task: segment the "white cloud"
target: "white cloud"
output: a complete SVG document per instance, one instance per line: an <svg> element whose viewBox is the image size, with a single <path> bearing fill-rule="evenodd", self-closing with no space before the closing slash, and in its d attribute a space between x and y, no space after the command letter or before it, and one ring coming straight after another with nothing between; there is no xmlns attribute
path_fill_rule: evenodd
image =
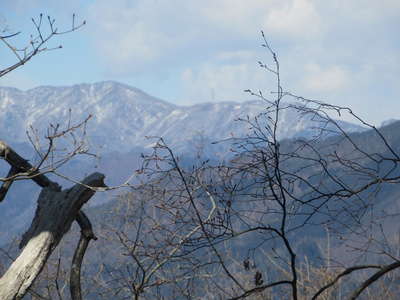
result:
<svg viewBox="0 0 400 300"><path fill-rule="evenodd" d="M33 0L24 8L22 0L6 0L4 6L14 11L30 7L29 17L39 9L55 11L58 24L69 24L70 12L74 11L89 22L82 31L91 42L88 46L79 40L74 44L92 55L89 61L98 63L91 73L104 71L100 77L120 80L146 88L148 92L171 99L214 100L235 100L246 99L243 89L249 88L271 90L270 77L257 67L257 60L271 61L268 53L262 52L259 30L264 30L269 41L276 51L280 60L284 88L296 93L338 103L345 101L358 104L362 102L363 110L376 104L376 97L394 98L399 91L397 80L400 76L399 41L396 37L396 30L400 25L400 0L338 0L334 1L318 0L208 0L197 1L177 0L94 0L88 1L72 0L67 3L45 0Z"/></svg>
<svg viewBox="0 0 400 300"><path fill-rule="evenodd" d="M378 1L372 0L354 0L350 1L346 0L337 0L335 1L321 1L320 6L322 10L327 10L324 12L327 17L330 15L325 12L328 11L332 12L332 17L338 19L344 18L353 20L353 22L358 23L368 23L380 21L393 17L398 18L400 13L400 1L396 0L382 0Z"/></svg>
<svg viewBox="0 0 400 300"><path fill-rule="evenodd" d="M206 23L210 24L211 26L219 31L223 31L230 36L233 34L242 36L245 35L252 35L264 28L262 28L263 19L265 19L269 12L273 10L275 0L271 1L247 0L249 1L237 0L207 0L209 1L204 1L199 5L199 9Z"/></svg>
<svg viewBox="0 0 400 300"><path fill-rule="evenodd" d="M336 65L324 68L317 64L312 63L305 66L305 74L306 76L304 82L305 87L312 92L340 92L346 88L351 84L351 77L349 71L345 67Z"/></svg>
<svg viewBox="0 0 400 300"><path fill-rule="evenodd" d="M274 86L272 85L271 76L255 64L247 61L239 61L235 63L221 63L217 64L207 63L198 67L185 69L181 74L183 93L182 98L185 102L182 104L188 104L207 101L241 101L244 99L249 99L249 95L243 91L249 89L257 91L261 89L269 92Z"/></svg>
<svg viewBox="0 0 400 300"><path fill-rule="evenodd" d="M241 91L246 88L271 90L270 77L257 67L257 60L271 61L268 53L262 52L259 30L264 30L269 41L276 51L280 60L284 88L296 93L335 102L351 101L357 104L356 98L361 97L365 107L372 106L375 101L369 92L359 95L354 91L370 91L378 86L394 89L393 79L399 76L398 48L400 43L393 38L394 30L400 19L400 0L370 0L338 1L311 0L208 0L198 1L176 0L164 1L158 0L114 0L111 5L109 0L97 0L90 7L89 25L92 29L93 39L99 53L100 62L108 70L108 74L122 76L141 76L145 74L146 78L154 78L154 87L158 91L157 75L162 71L169 76L166 80L174 83L176 99L189 99L193 102L216 100L239 100L248 98ZM384 61L393 56L390 68ZM367 65L375 71L365 72Z"/></svg>
<svg viewBox="0 0 400 300"><path fill-rule="evenodd" d="M114 72L121 73L131 72L137 70L142 71L144 67L153 66L170 58L169 56L175 55L183 45L185 41L197 38L194 36L188 38L188 30L196 22L195 17L191 18L187 14L193 13L187 10L185 2L175 1L168 2L162 1L131 1L117 0L110 6L109 1L97 1L90 9L89 24L94 35L94 42L102 58L112 67Z"/></svg>
<svg viewBox="0 0 400 300"><path fill-rule="evenodd" d="M255 52L253 51L243 50L240 50L236 51L225 51L218 53L217 53L216 57L218 60L225 61L246 61L254 63L256 58L255 56Z"/></svg>
<svg viewBox="0 0 400 300"><path fill-rule="evenodd" d="M305 39L310 39L321 33L321 18L314 4L315 1L307 0L295 0L291 1L282 1L281 5L267 15L264 25L266 31L274 33L277 35L284 35L290 37L295 37Z"/></svg>
<svg viewBox="0 0 400 300"><path fill-rule="evenodd" d="M141 71L146 67L169 63L176 64L185 60L191 61L197 57L202 58L209 52L214 56L215 52L226 51L232 51L234 46L239 51L249 47L249 39L256 46L258 34L264 29L276 35L302 36L319 33L319 16L311 1L303 0L264 1L260 0L217 0L191 1L180 0L162 1L140 0L136 1L120 0L113 1L112 5L107 0L98 0L90 8L89 26L91 26L95 44L102 58L118 73Z"/></svg>

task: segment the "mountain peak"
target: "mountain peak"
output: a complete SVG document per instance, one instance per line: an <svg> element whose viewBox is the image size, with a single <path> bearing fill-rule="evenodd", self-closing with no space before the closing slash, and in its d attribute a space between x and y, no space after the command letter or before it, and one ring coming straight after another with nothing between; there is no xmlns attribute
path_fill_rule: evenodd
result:
<svg viewBox="0 0 400 300"><path fill-rule="evenodd" d="M0 135L11 139L15 142L26 142L26 130L30 125L44 133L49 123L61 123L68 120L70 109L72 113L72 122L76 123L81 121L91 114L93 118L88 125L88 135L94 147L102 147L104 151L115 151L126 152L135 147L146 147L151 143L144 137L149 136L156 136L163 137L170 146L179 151L197 150L194 141L199 140L215 141L227 138L233 133L237 136L243 136L248 133L248 125L235 121L240 117L244 118L248 116L252 118L265 111L265 103L260 101L207 103L188 106L178 106L151 96L140 90L125 84L113 81L77 84L72 86L42 86L24 92L16 89L0 88ZM313 125L310 119L304 118L298 120L288 110L284 110L281 120L285 125L279 134L281 138L289 138L303 135Z"/></svg>
<svg viewBox="0 0 400 300"><path fill-rule="evenodd" d="M392 124L396 122L399 122L400 120L398 119L392 119L394 118L386 120L381 123L380 127L385 127Z"/></svg>

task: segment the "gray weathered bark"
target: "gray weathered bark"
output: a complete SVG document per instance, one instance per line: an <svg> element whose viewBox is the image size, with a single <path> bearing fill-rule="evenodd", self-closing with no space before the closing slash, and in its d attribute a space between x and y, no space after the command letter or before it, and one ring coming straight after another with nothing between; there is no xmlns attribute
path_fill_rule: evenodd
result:
<svg viewBox="0 0 400 300"><path fill-rule="evenodd" d="M51 186L44 188L39 196L38 203L38 207L33 221L28 231L24 235L19 247L24 247L23 251L6 272L0 279L0 299L4 300L13 299L21 299L39 274L48 258L72 224L83 204L87 202L93 195L94 191L79 184L71 188L61 191L57 188ZM95 187L104 186L103 180L105 176L99 173L95 173L87 177L83 182L84 184Z"/></svg>
<svg viewBox="0 0 400 300"><path fill-rule="evenodd" d="M23 236L20 246L23 250L16 260L12 264L6 272L0 279L0 299L4 300L21 299L25 294L36 278L40 273L49 257L71 225L74 220L84 213L79 211L83 205L94 195L95 191L85 186L96 187L104 187L104 175L99 173L93 173L82 181L82 184L77 184L71 188L62 190L59 185L51 181L46 177L35 170L22 158L4 143L0 141L0 156L4 159L14 168L33 175L33 180L43 187L38 199L38 204L35 216L29 229ZM30 173L32 169L34 174ZM5 191L8 190L8 185Z"/></svg>
<svg viewBox="0 0 400 300"><path fill-rule="evenodd" d="M79 212L76 220L81 228L81 235L76 249L73 257L70 274L70 286L71 298L74 300L82 300L81 281L81 268L84 255L91 239L96 240L98 238L94 235L90 221L83 212Z"/></svg>
<svg viewBox="0 0 400 300"><path fill-rule="evenodd" d="M31 179L39 185L39 186L44 187L50 185L51 181L44 175L34 168L28 161L23 158L18 154L2 140L0 140L0 157L4 159L8 163L10 164L11 168L15 168L19 172L26 177ZM12 174L15 175L15 172Z"/></svg>

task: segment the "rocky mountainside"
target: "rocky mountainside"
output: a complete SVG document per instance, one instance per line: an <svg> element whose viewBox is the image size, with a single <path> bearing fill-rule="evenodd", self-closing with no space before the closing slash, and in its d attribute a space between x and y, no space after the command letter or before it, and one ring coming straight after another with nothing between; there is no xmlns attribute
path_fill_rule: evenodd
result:
<svg viewBox="0 0 400 300"><path fill-rule="evenodd" d="M26 129L31 125L43 133L49 123L54 123L66 124L71 113L73 123L81 121L91 113L94 117L89 123L87 132L90 140L95 148L102 147L102 153L113 151L127 152L135 148L145 148L151 146L154 141L145 138L151 136L163 137L172 148L180 152L189 152L195 143L220 140L229 137L233 133L237 136L244 136L248 129L245 123L234 121L239 117L253 117L264 111L266 105L262 101L206 103L190 106L178 106L153 97L138 89L119 83L109 81L90 84L82 84L66 87L54 87L44 86L24 91L13 88L0 88L0 136L10 143L27 142ZM309 117L300 118L294 110L284 110L281 115L280 120L284 125L279 133L282 139L310 134L310 128L316 125ZM347 123L342 123L348 131L358 131L363 128Z"/></svg>
<svg viewBox="0 0 400 300"><path fill-rule="evenodd" d="M149 136L162 137L174 151L185 155L189 161L194 152L202 146L203 154L228 153L229 143L214 145L210 143L228 138L233 134L237 137L244 136L248 131L248 123L235 121L240 117L253 117L265 111L265 103L260 101L207 103L190 106L178 106L153 97L138 89L114 82L109 81L92 84L81 84L68 87L51 87L45 86L23 91L13 88L0 87L0 139L4 140L28 160L34 157L32 148L28 143L26 131L31 125L38 130L39 136L44 137L49 123L66 125L71 115L72 124L79 123L92 113L93 117L88 124L87 133L93 152L101 154L102 159L93 163L88 160L72 160L61 172L78 180L93 171L94 164L98 164L97 170L106 174L106 183L110 185L118 185L140 166L140 153L145 151L154 143L154 139L145 138ZM32 215L36 199L40 189L30 182L17 182L12 187L0 210L0 228L11 219L16 218L28 221ZM281 125L279 135L282 139L310 135L315 124L309 116L301 117L293 110L283 110L280 116ZM364 128L348 123L342 123L343 127L349 131L360 131ZM0 175L5 177L10 167L0 160ZM21 229L25 222L21 221L7 233L11 234ZM97 196L105 199L93 199L92 203L100 203L110 196L101 193ZM64 186L67 182L60 182L60 178L55 179Z"/></svg>

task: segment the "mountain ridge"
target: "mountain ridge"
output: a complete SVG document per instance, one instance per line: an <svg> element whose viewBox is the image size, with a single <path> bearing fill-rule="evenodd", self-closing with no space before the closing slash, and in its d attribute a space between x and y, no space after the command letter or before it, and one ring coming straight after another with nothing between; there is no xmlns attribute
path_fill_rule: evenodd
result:
<svg viewBox="0 0 400 300"><path fill-rule="evenodd" d="M163 137L168 144L178 152L187 152L192 150L187 143L200 137L206 140L215 141L229 138L233 132L238 136L244 136L248 129L245 123L235 122L239 118L248 117L252 118L265 111L266 103L256 100L252 100L239 103L231 101L213 103L209 102L186 106L180 106L152 96L135 87L112 81L104 81L91 84L85 83L62 87L43 86L23 91L14 88L0 87L0 135L11 141L20 142L26 141L25 130L31 126L44 133L49 123L60 123L68 121L70 112L74 123L81 121L89 115L94 115L88 126L88 135L94 147L100 147L106 152L112 151L127 152L134 147L149 147L153 144L145 136L154 136ZM285 124L279 133L282 139L306 135L312 126L310 118L305 117L299 118L295 112L285 110L282 114L282 120ZM349 131L360 131L362 127L349 123L344 123Z"/></svg>

